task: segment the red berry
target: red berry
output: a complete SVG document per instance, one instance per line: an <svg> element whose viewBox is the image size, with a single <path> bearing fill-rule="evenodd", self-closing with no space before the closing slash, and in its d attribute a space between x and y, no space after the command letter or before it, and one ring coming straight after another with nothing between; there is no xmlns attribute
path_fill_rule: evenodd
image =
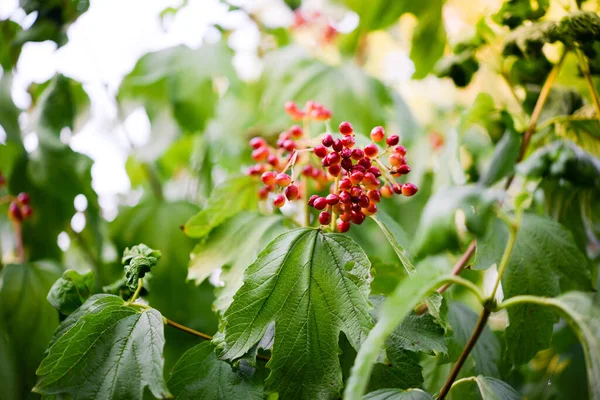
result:
<svg viewBox="0 0 600 400"><path fill-rule="evenodd" d="M313 206L318 210L322 210L326 208L328 204L327 203L326 199L322 197L317 197L319 198L315 199L314 204Z"/></svg>
<svg viewBox="0 0 600 400"><path fill-rule="evenodd" d="M369 189L375 189L379 187L380 183L380 182L372 173L368 172L364 173L363 184L364 185Z"/></svg>
<svg viewBox="0 0 600 400"><path fill-rule="evenodd" d="M417 186L411 183L407 183L403 185L401 190L403 195L408 197L412 196L417 193L418 189Z"/></svg>
<svg viewBox="0 0 600 400"><path fill-rule="evenodd" d="M315 111L311 112L311 117L316 120L321 121L325 121L330 119L332 114L330 110L324 108L319 110L313 110Z"/></svg>
<svg viewBox="0 0 600 400"><path fill-rule="evenodd" d="M344 222L348 222L351 221L351 213L349 212L345 212L341 214L340 215L340 220Z"/></svg>
<svg viewBox="0 0 600 400"><path fill-rule="evenodd" d="M257 149L261 147L266 146L266 142L263 138L259 137L255 137L250 140L250 145L253 149Z"/></svg>
<svg viewBox="0 0 600 400"><path fill-rule="evenodd" d="M287 186L284 192L287 199L290 200L295 200L297 197L298 199L299 191L299 190L297 186L293 184L289 184L291 185Z"/></svg>
<svg viewBox="0 0 600 400"><path fill-rule="evenodd" d="M275 184L275 182L277 175L275 172L271 171L267 171L262 174L261 179L264 184L268 186Z"/></svg>
<svg viewBox="0 0 600 400"><path fill-rule="evenodd" d="M27 192L22 192L17 195L17 202L22 205L25 205L30 203L30 198Z"/></svg>
<svg viewBox="0 0 600 400"><path fill-rule="evenodd" d="M352 199L353 198L358 199L358 198L362 193L362 189L358 186L353 186L350 191L350 195Z"/></svg>
<svg viewBox="0 0 600 400"><path fill-rule="evenodd" d="M300 110L294 102L288 101L285 105L285 110L287 114L295 120L299 120L303 118L305 116L304 112Z"/></svg>
<svg viewBox="0 0 600 400"><path fill-rule="evenodd" d="M320 213L318 219L321 225L328 225L331 221L331 215L329 212L325 211L324 211Z"/></svg>
<svg viewBox="0 0 600 400"><path fill-rule="evenodd" d="M353 166L352 171L359 171L363 173L367 170L361 165L359 164Z"/></svg>
<svg viewBox="0 0 600 400"><path fill-rule="evenodd" d="M337 224L337 229L340 233L344 233L348 231L350 228L350 223L346 221L338 221Z"/></svg>
<svg viewBox="0 0 600 400"><path fill-rule="evenodd" d="M311 177L312 175L313 170L313 166L309 164L309 165L304 166L302 171L302 175L307 177Z"/></svg>
<svg viewBox="0 0 600 400"><path fill-rule="evenodd" d="M273 154L270 154L267 158L267 163L275 167L279 165L279 160L277 156Z"/></svg>
<svg viewBox="0 0 600 400"><path fill-rule="evenodd" d="M362 208L361 211L365 216L370 216L376 213L377 212L377 208L376 204L372 203L366 208Z"/></svg>
<svg viewBox="0 0 600 400"><path fill-rule="evenodd" d="M285 139L287 140L284 140L281 146L283 148L289 152L293 151L294 150L296 146L295 142L290 139Z"/></svg>
<svg viewBox="0 0 600 400"><path fill-rule="evenodd" d="M351 211L358 212L362 209L361 208L358 204L354 203L352 204L351 205Z"/></svg>
<svg viewBox="0 0 600 400"><path fill-rule="evenodd" d="M328 133L323 136L322 143L325 147L331 147L334 143L334 139L332 135Z"/></svg>
<svg viewBox="0 0 600 400"><path fill-rule="evenodd" d="M394 151L402 156L405 156L407 151L405 147L401 145L399 145L394 148Z"/></svg>
<svg viewBox="0 0 600 400"><path fill-rule="evenodd" d="M9 206L8 213L10 219L16 222L20 222L23 220L23 216L17 202L13 201L14 202L11 202Z"/></svg>
<svg viewBox="0 0 600 400"><path fill-rule="evenodd" d="M289 186L291 182L291 178L288 174L284 173L279 173L275 178L275 183L280 186L283 187Z"/></svg>
<svg viewBox="0 0 600 400"><path fill-rule="evenodd" d="M336 177L340 174L341 170L341 169L340 165L336 164L337 165L332 165L328 167L328 171L330 175Z"/></svg>
<svg viewBox="0 0 600 400"><path fill-rule="evenodd" d="M339 196L333 193L326 196L326 200L329 205L336 205L339 201Z"/></svg>
<svg viewBox="0 0 600 400"><path fill-rule="evenodd" d="M342 190L348 190L352 187L352 183L350 179L348 178L343 178L339 183L339 188Z"/></svg>
<svg viewBox="0 0 600 400"><path fill-rule="evenodd" d="M341 159L341 157L338 153L334 152L330 153L329 153L326 158L327 160L330 165L334 165L340 163Z"/></svg>
<svg viewBox="0 0 600 400"><path fill-rule="evenodd" d="M260 147L254 150L253 149L251 156L253 160L258 161L262 161L266 159L269 155L270 153L268 148L266 147Z"/></svg>
<svg viewBox="0 0 600 400"><path fill-rule="evenodd" d="M381 196L385 198L390 198L393 196L393 192L391 188L389 186L385 185L386 186L382 186L380 190Z"/></svg>
<svg viewBox="0 0 600 400"><path fill-rule="evenodd" d="M350 158L352 155L353 150L352 150L348 148L343 148L340 152L341 157L347 159L345 158Z"/></svg>
<svg viewBox="0 0 600 400"><path fill-rule="evenodd" d="M353 184L358 184L363 180L364 176L365 175L361 172L359 171L355 171L351 173L350 178L350 179Z"/></svg>
<svg viewBox="0 0 600 400"><path fill-rule="evenodd" d="M352 221L354 224L359 225L363 223L365 219L365 215L360 211L352 211L351 215Z"/></svg>
<svg viewBox="0 0 600 400"><path fill-rule="evenodd" d="M273 201L274 206L280 208L284 206L286 202L286 199L284 195L282 194L278 194L280 195L276 195Z"/></svg>
<svg viewBox="0 0 600 400"><path fill-rule="evenodd" d="M350 158L343 158L341 162L341 167L346 170L348 170L352 169L353 166L352 161Z"/></svg>
<svg viewBox="0 0 600 400"><path fill-rule="evenodd" d="M353 128L350 122L344 121L339 126L339 131L344 135L351 135L353 132Z"/></svg>
<svg viewBox="0 0 600 400"><path fill-rule="evenodd" d="M406 164L404 164L397 167L397 173L403 175L408 174L411 170L410 166Z"/></svg>
<svg viewBox="0 0 600 400"><path fill-rule="evenodd" d="M378 153L379 150L376 144L372 143L370 144L368 144L364 149L364 153L367 157L372 158L376 157Z"/></svg>
<svg viewBox="0 0 600 400"><path fill-rule="evenodd" d="M323 145L318 145L314 147L313 151L316 156L320 158L327 156L328 152L326 147Z"/></svg>
<svg viewBox="0 0 600 400"><path fill-rule="evenodd" d="M392 186L392 190L397 194L401 194L402 192L402 185L398 184L399 183L394 183Z"/></svg>
<svg viewBox="0 0 600 400"><path fill-rule="evenodd" d="M303 131L301 127L297 125L293 125L289 130L291 137L298 139L302 137L303 135Z"/></svg>
<svg viewBox="0 0 600 400"><path fill-rule="evenodd" d="M355 140L354 136L350 135L351 136L344 136L341 140L344 147L349 149L353 147L355 144Z"/></svg>
<svg viewBox="0 0 600 400"><path fill-rule="evenodd" d="M399 142L399 136L397 135L390 135L386 140L387 145L390 146L394 146L398 144Z"/></svg>
<svg viewBox="0 0 600 400"><path fill-rule="evenodd" d="M352 159L356 160L360 160L364 158L364 151L358 148L356 148L352 150L352 156L351 154Z"/></svg>
<svg viewBox="0 0 600 400"><path fill-rule="evenodd" d="M358 201L357 203L361 208L365 208L369 206L370 202L370 201L367 195L363 194L362 194L358 197Z"/></svg>
<svg viewBox="0 0 600 400"><path fill-rule="evenodd" d="M365 158L360 159L357 164L366 169L364 170L371 168L372 164L370 159L365 157ZM363 154L364 156L364 151Z"/></svg>
<svg viewBox="0 0 600 400"><path fill-rule="evenodd" d="M374 166L373 166L368 169L368 172L372 173L375 177L379 177L381 176L381 172L380 169Z"/></svg>
<svg viewBox="0 0 600 400"><path fill-rule="evenodd" d="M258 192L258 198L261 200L266 200L270 191L270 188L268 187L262 187Z"/></svg>
<svg viewBox="0 0 600 400"><path fill-rule="evenodd" d="M367 195L369 199L372 203L379 203L381 200L381 194L379 190L375 189L367 191Z"/></svg>
<svg viewBox="0 0 600 400"><path fill-rule="evenodd" d="M379 142L380 141L384 138L385 134L384 128L381 126L375 126L371 131L370 135L371 139L375 142Z"/></svg>
<svg viewBox="0 0 600 400"><path fill-rule="evenodd" d="M341 140L342 139L336 139L333 144L332 146L334 151L339 152L344 148L343 144Z"/></svg>
<svg viewBox="0 0 600 400"><path fill-rule="evenodd" d="M404 163L404 159L400 154L396 153L393 153L389 155L388 160L391 166L398 166Z"/></svg>
<svg viewBox="0 0 600 400"><path fill-rule="evenodd" d="M317 195L313 195L309 198L308 203L308 205L312 207L314 206L314 203L317 198L319 198L319 196Z"/></svg>
<svg viewBox="0 0 600 400"><path fill-rule="evenodd" d="M351 198L351 196L349 192L344 190L345 191L341 191L339 195L339 199L342 203L346 203L350 202Z"/></svg>

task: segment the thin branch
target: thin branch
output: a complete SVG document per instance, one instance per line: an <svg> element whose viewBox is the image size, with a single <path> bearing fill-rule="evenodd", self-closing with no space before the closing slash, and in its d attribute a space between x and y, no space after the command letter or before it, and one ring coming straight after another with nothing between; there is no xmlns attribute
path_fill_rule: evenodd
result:
<svg viewBox="0 0 600 400"><path fill-rule="evenodd" d="M16 244L16 248L17 256L19 263L24 263L25 261L24 248L23 241L22 226L21 222L17 221L13 221L13 226L15 234Z"/></svg>
<svg viewBox="0 0 600 400"><path fill-rule="evenodd" d="M593 101L596 112L597 118L600 118L600 101L599 96L596 90L590 71L588 60L587 58L580 49L576 49L576 53L578 58L580 68L585 79L591 96Z"/></svg>
<svg viewBox="0 0 600 400"><path fill-rule="evenodd" d="M143 287L143 278L139 278L138 283L138 285L134 293L130 299L127 303L130 304L130 303L134 303L137 298L139 295Z"/></svg>
<svg viewBox="0 0 600 400"><path fill-rule="evenodd" d="M193 329L180 324L166 318L164 318L166 324L182 331L202 338L206 340L211 340L214 338L207 334L197 331ZM256 357L265 361L269 361L270 357L259 354L257 354Z"/></svg>
<svg viewBox="0 0 600 400"><path fill-rule="evenodd" d="M476 240L473 240L469 245L465 252L457 262L452 269L451 274L455 276L459 275L464 268L468 265L468 262L475 252L476 250ZM447 290L453 282L448 282L437 289L437 292L441 294ZM416 311L419 315L427 311L427 306L424 302Z"/></svg>
<svg viewBox="0 0 600 400"><path fill-rule="evenodd" d="M484 308L474 329L474 330L458 360L454 366L448 379L437 397L438 400L443 400L448 393L471 351L474 347L485 327L491 313L491 312L488 308Z"/></svg>

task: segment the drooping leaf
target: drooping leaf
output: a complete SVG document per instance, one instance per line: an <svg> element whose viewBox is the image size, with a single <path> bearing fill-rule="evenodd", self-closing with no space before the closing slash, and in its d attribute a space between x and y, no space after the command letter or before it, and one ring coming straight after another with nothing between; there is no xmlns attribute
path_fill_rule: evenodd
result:
<svg viewBox="0 0 600 400"><path fill-rule="evenodd" d="M505 272L502 278L502 285L505 298L521 295L556 296L565 290L580 289L591 289L589 263L576 245L570 232L560 224L550 219L531 214L525 214L520 225L515 244ZM514 363L519 364L527 362L539 351L549 346L555 319L551 311L535 305L518 305L508 310L509 324L505 332L507 347L507 354Z"/></svg>
<svg viewBox="0 0 600 400"><path fill-rule="evenodd" d="M162 255L160 251L149 248L146 244L141 243L130 248L124 250L121 262L125 265L125 276L129 290L134 291L138 286L138 281L156 265Z"/></svg>
<svg viewBox="0 0 600 400"><path fill-rule="evenodd" d="M422 315L411 313L405 318L397 329L395 329L388 340L391 345L400 347L411 351L427 353L447 353L448 349L446 344L444 328L437 323L432 315L427 313Z"/></svg>
<svg viewBox="0 0 600 400"><path fill-rule="evenodd" d="M418 355L413 352L397 347L386 345L386 352L387 358L385 363L379 363L375 364L369 383L368 390L371 391L388 388L394 388L407 389L413 387L419 387L423 384L422 368L419 363Z"/></svg>
<svg viewBox="0 0 600 400"><path fill-rule="evenodd" d="M409 243L408 238L402 227L398 224L386 214L382 212L380 216L372 216L372 218L377 224L382 231L392 247L407 273L410 274L414 273L414 267L405 248L398 241L402 241L405 245Z"/></svg>
<svg viewBox="0 0 600 400"><path fill-rule="evenodd" d="M0 324L0 387L2 387L2 393L3 399L10 400L18 400L22 398L21 389L21 378L17 365L17 358L12 346L11 341L5 330L5 326Z"/></svg>
<svg viewBox="0 0 600 400"><path fill-rule="evenodd" d="M410 279L406 279L401 282L383 304L378 321L361 346L358 353L344 392L344 398L350 400L360 399L366 390L368 382L375 362L385 342L402 320L411 312L418 302L442 284L448 279L447 271L439 268L417 268L416 274Z"/></svg>
<svg viewBox="0 0 600 400"><path fill-rule="evenodd" d="M342 386L342 376L338 356L338 339L342 330L355 349L359 348L372 324L369 314L368 291L370 263L360 248L348 237L338 234L325 234L318 230L305 228L291 231L280 236L270 243L246 272L243 286L234 297L234 301L225 314L223 321L224 329L217 340L221 358L233 360L242 357L261 339L271 323L275 322L275 335L271 359L268 366L272 371L266 381L267 391L278 392L281 398L309 398L333 396Z"/></svg>
<svg viewBox="0 0 600 400"><path fill-rule="evenodd" d="M257 182L250 177L246 176L230 179L214 189L204 208L200 212L189 219L184 226L184 231L187 236L194 238L202 238L208 234L214 228L221 224L229 218L242 211L250 211L257 208L258 199L256 194L257 188Z"/></svg>
<svg viewBox="0 0 600 400"><path fill-rule="evenodd" d="M521 136L513 129L508 129L496 145L490 164L487 170L480 180L481 184L489 187L504 177L512 174L513 173L521 145Z"/></svg>
<svg viewBox="0 0 600 400"><path fill-rule="evenodd" d="M498 379L481 375L473 377L465 378L455 382L449 394L452 399L468 399L495 400L518 400L522 398L520 394L508 384Z"/></svg>
<svg viewBox="0 0 600 400"><path fill-rule="evenodd" d="M600 308L595 295L578 292L570 292L553 299L549 299L545 300L558 311L561 316L565 318L583 346L586 364L590 398L595 400L600 399L600 388L597 384L597 377L600 376Z"/></svg>
<svg viewBox="0 0 600 400"><path fill-rule="evenodd" d="M76 398L94 398L100 391L106 399L118 398L141 399L146 385L155 397L164 398L169 396L163 377L163 364L162 351L164 344L163 320L161 314L154 309L138 309L126 306L121 298L109 295L97 295L90 298L87 302L95 302L100 298L104 299L101 303L83 315L53 343L37 371L41 377L34 389L35 392L48 395L68 394Z"/></svg>
<svg viewBox="0 0 600 400"><path fill-rule="evenodd" d="M432 396L420 389L410 389L406 390L398 389L382 389L369 393L363 397L363 400L433 400Z"/></svg>
<svg viewBox="0 0 600 400"><path fill-rule="evenodd" d="M26 397L35 382L35 370L39 364L54 330L59 323L58 312L46 301L46 296L53 283L60 275L60 269L56 264L49 262L37 262L22 264L7 264L0 273L0 322L9 341L14 357L16 371L19 376L20 386L18 388L19 396Z"/></svg>
<svg viewBox="0 0 600 400"><path fill-rule="evenodd" d="M261 371L257 370L242 362L235 368L227 362L217 359L214 346L211 342L204 342L187 351L177 363L173 369L168 384L169 388L175 399L224 399L239 400L254 399L259 400L264 398L263 387L263 378Z"/></svg>
<svg viewBox="0 0 600 400"><path fill-rule="evenodd" d="M83 275L74 270L69 269L65 271L61 277L53 284L48 293L47 299L53 307L65 315L69 315L82 305L90 296L93 292L95 284L95 277L93 272L91 271Z"/></svg>
<svg viewBox="0 0 600 400"><path fill-rule="evenodd" d="M478 314L473 311L463 304L456 302L450 302L448 313L448 321L451 331L448 340L449 359L453 361L457 360L472 334L478 319ZM489 376L498 377L499 373L498 364L500 360L501 352L500 343L487 325L474 347L465 365L466 370L473 369L475 373Z"/></svg>
<svg viewBox="0 0 600 400"><path fill-rule="evenodd" d="M430 198L423 212L415 240L415 246L418 255L434 254L446 250L458 248L459 238L456 223L456 214L460 209L465 215L466 226L471 232L484 235L486 226L492 215L492 207L494 203L500 196L498 192L478 186L464 186L460 187L448 187L439 191Z"/></svg>
<svg viewBox="0 0 600 400"><path fill-rule="evenodd" d="M218 289L214 308L223 314L233 300L233 295L242 287L244 271L254 261L261 250L274 238L285 231L284 218L277 216L265 216L257 213L243 212L225 222L213 230L206 239L192 250L188 273L188 279L192 280L199 284L208 278L215 270L222 269L220 276L223 286ZM235 251L231 251L232 242L237 244Z"/></svg>

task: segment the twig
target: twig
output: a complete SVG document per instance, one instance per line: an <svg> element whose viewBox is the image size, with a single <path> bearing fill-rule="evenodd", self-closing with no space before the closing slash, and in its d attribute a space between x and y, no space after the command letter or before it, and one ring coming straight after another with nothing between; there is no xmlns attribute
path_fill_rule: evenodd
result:
<svg viewBox="0 0 600 400"><path fill-rule="evenodd" d="M468 262L472 256L475 252L476 248L476 240L473 240L469 245L465 252L457 262L452 269L451 274L455 276L459 275L462 270L467 266ZM453 282L448 282L437 289L437 292L441 294L447 290ZM427 306L424 302L416 311L419 315L424 313L427 309Z"/></svg>
<svg viewBox="0 0 600 400"><path fill-rule="evenodd" d="M188 333L202 338L206 340L211 340L214 338L211 336L180 324L166 318L164 318L166 324L171 326L175 328ZM269 361L270 357L259 354L257 354L256 357L265 361Z"/></svg>
<svg viewBox="0 0 600 400"><path fill-rule="evenodd" d="M490 309L486 307L483 310L471 336L453 368L448 379L437 397L438 400L443 400L448 393L460 371L482 332L485 327L491 313Z"/></svg>
<svg viewBox="0 0 600 400"><path fill-rule="evenodd" d="M139 278L138 283L138 285L134 293L130 299L127 303L128 304L134 303L137 298L139 295L143 286L143 278Z"/></svg>
<svg viewBox="0 0 600 400"><path fill-rule="evenodd" d="M579 61L580 68L585 79L591 96L593 101L596 112L596 116L600 119L600 100L590 73L589 64L587 58L580 49L576 49L576 53Z"/></svg>
<svg viewBox="0 0 600 400"><path fill-rule="evenodd" d="M16 244L16 248L17 256L19 263L24 263L25 261L22 230L22 226L21 222L15 221L13 221L13 225L15 234Z"/></svg>

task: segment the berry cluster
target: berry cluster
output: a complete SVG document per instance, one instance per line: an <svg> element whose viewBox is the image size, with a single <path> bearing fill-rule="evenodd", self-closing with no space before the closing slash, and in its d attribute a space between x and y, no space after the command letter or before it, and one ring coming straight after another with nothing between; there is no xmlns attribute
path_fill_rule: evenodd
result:
<svg viewBox="0 0 600 400"><path fill-rule="evenodd" d="M316 190L320 190L330 184L329 194L324 197L314 194L307 201L309 206L321 211L318 218L320 225L336 224L339 232L348 232L351 223L359 225L369 216L377 213L377 206L382 197L389 198L396 194L412 197L419 189L412 183L399 184L394 179L407 174L412 170L406 161L406 148L399 144L400 139L398 135L386 135L384 128L380 126L373 128L370 134L372 142L361 148L357 146L353 126L348 122L342 122L338 127L341 137L336 138L330 133L321 134L319 142L310 137L298 124L280 134L275 147L271 147L263 138L255 137L249 142L253 149L252 158L259 162L248 170L249 175L259 175L265 186L259 190L258 195L261 200L266 200L271 192L274 192L273 204L277 207L282 207L286 202L302 198L302 192L308 190L310 180ZM320 104L310 101L301 109L294 103L288 102L285 107L286 111L294 120L313 121L328 121L332 113ZM296 184L294 169L297 165L302 166L301 170L303 184ZM385 148L380 148L378 143L385 143ZM382 162L386 158L389 166ZM336 222L336 214L339 218Z"/></svg>
<svg viewBox="0 0 600 400"><path fill-rule="evenodd" d="M9 206L8 213L10 219L15 222L21 222L26 219L32 216L33 210L30 205L30 198L28 194L24 192L18 194L16 198L12 200Z"/></svg>

